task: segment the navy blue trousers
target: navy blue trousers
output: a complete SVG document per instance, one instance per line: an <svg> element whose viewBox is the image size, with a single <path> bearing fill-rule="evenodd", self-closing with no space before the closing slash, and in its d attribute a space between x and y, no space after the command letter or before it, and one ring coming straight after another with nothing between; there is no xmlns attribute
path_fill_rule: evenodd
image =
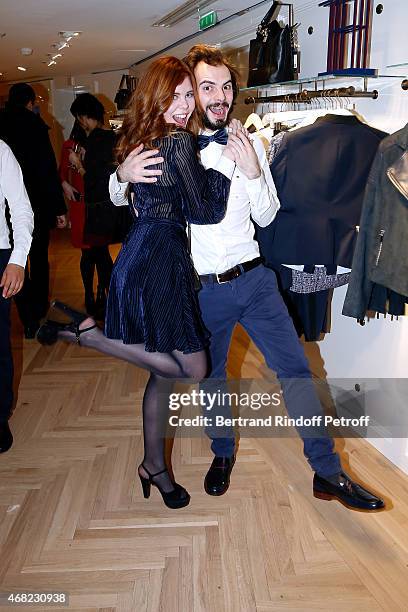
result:
<svg viewBox="0 0 408 612"><path fill-rule="evenodd" d="M4 288L0 288L0 423L7 421L11 413L13 400L13 366L10 335L11 337L10 309L11 305L11 298L6 299L1 295ZM1 278L10 258L11 249L0 249L0 278Z"/></svg>
<svg viewBox="0 0 408 612"><path fill-rule="evenodd" d="M275 371L280 382L288 414L291 418L321 416L323 412L313 384L307 360L291 319L278 289L275 272L261 265L233 280L224 284L212 283L205 283L199 293L200 305L204 322L211 334L210 354L211 364L211 378L225 379L227 358L233 329L237 323L241 324L263 355L268 367ZM314 471L323 476L328 476L338 473L341 469L340 459L334 451L334 443L327 433L323 437L319 431L319 437L303 437L300 431L303 440L305 456ZM207 434L212 438L212 450L216 456L233 456L235 443L232 431L229 437L216 437L207 430Z"/></svg>

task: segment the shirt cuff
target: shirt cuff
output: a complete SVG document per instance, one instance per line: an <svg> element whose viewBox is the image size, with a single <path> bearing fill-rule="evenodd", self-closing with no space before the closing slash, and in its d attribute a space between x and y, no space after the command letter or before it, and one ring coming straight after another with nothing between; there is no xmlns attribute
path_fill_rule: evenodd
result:
<svg viewBox="0 0 408 612"><path fill-rule="evenodd" d="M13 249L8 263L11 264L15 264L25 268L27 260L28 253L20 249Z"/></svg>
<svg viewBox="0 0 408 612"><path fill-rule="evenodd" d="M225 156L221 155L220 159L214 167L214 169L221 173L229 179L231 180L235 169L235 162L234 162Z"/></svg>
<svg viewBox="0 0 408 612"><path fill-rule="evenodd" d="M266 182L263 173L258 177L253 179L247 179L246 182L246 186L247 192L250 197L254 195L258 195L266 185Z"/></svg>
<svg viewBox="0 0 408 612"><path fill-rule="evenodd" d="M115 172L110 175L109 180L109 190L111 198L114 204L122 203L123 200L127 203L126 193L129 183L127 182L120 182L117 175L117 172Z"/></svg>

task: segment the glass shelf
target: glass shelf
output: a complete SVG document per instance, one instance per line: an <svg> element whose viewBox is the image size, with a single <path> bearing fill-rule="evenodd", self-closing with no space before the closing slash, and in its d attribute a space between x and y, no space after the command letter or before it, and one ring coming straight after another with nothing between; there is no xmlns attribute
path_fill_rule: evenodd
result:
<svg viewBox="0 0 408 612"><path fill-rule="evenodd" d="M386 68L395 68L404 67L408 67L408 62L404 62L406 63L402 63L391 65L386 66Z"/></svg>
<svg viewBox="0 0 408 612"><path fill-rule="evenodd" d="M363 80L365 85L369 79L400 79L404 76L400 74L398 75L381 74L373 75L339 75L330 74L314 77L306 77L291 81L282 82L256 86L240 88L240 92L253 91L261 89L268 89L312 83L316 84L332 80L340 81L349 80ZM397 67L396 65L391 67Z"/></svg>

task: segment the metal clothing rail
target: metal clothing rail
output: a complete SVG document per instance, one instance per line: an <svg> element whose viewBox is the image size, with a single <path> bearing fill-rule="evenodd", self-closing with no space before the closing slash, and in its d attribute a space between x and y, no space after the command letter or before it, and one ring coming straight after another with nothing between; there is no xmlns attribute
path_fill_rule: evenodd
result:
<svg viewBox="0 0 408 612"><path fill-rule="evenodd" d="M358 98L366 98L377 99L379 95L378 90L368 91L363 91L357 90L352 86L345 88L338 88L318 90L304 90L297 93L276 95L274 96L252 96L245 98L244 103L248 105L256 103L291 103L295 102L302 103L309 103L312 99L319 98Z"/></svg>

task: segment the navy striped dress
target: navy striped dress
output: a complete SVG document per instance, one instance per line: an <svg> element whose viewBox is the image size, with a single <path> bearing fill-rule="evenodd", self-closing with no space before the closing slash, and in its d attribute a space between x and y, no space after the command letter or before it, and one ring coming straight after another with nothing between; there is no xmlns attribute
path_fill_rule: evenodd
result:
<svg viewBox="0 0 408 612"><path fill-rule="evenodd" d="M137 216L116 260L113 270L109 292L105 325L105 335L110 338L122 339L125 344L145 344L146 351L170 352L176 350L189 353L201 350L208 344L209 335L201 317L196 291L194 287L194 270L189 252L186 231L186 222L197 224L212 224L220 222L225 214L230 185L230 180L218 171L210 169L205 170L198 160L196 140L189 132L178 130L156 144L165 162L160 166L163 172L156 183L138 183L132 185Z"/></svg>

